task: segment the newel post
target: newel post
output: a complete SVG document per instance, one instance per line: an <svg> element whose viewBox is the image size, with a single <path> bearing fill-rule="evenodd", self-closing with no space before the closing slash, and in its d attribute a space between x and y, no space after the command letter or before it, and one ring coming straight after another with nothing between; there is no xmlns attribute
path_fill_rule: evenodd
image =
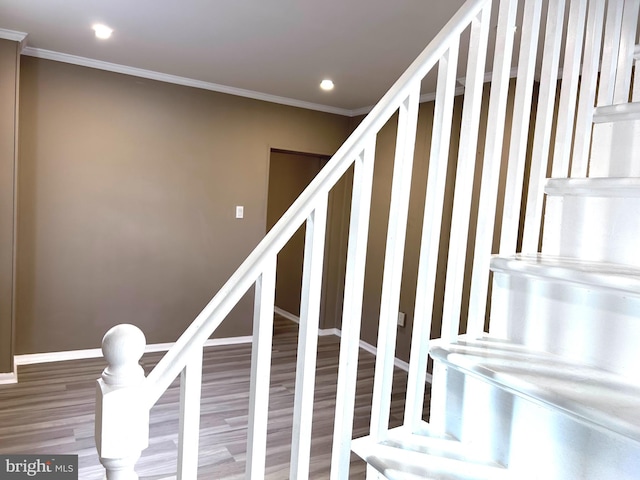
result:
<svg viewBox="0 0 640 480"><path fill-rule="evenodd" d="M100 460L106 470L106 479L111 480L135 480L139 478L134 468L143 450L148 446L149 426L149 409L140 386L145 377L139 361L144 352L146 342L143 332L135 326L127 324L120 324L110 329L105 335L102 342L102 352L108 364L97 383L96 400L95 439Z"/></svg>

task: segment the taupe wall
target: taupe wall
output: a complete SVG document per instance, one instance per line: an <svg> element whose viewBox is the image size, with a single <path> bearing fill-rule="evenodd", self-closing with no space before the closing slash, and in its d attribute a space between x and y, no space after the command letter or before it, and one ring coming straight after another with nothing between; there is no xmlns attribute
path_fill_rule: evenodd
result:
<svg viewBox="0 0 640 480"><path fill-rule="evenodd" d="M349 118L262 102L28 57L21 66L18 278L17 297L17 354L98 347L105 331L116 323L129 322L142 327L149 343L174 341L263 236L266 222L267 177L270 148L332 154L349 133ZM252 299L246 297L215 336L248 335L251 331ZM245 219L234 218L235 205L245 205Z"/></svg>
<svg viewBox="0 0 640 480"><path fill-rule="evenodd" d="M15 193L14 176L16 160L17 105L19 67L19 43L0 39L0 374L13 371L13 325L12 318L14 227L14 203Z"/></svg>

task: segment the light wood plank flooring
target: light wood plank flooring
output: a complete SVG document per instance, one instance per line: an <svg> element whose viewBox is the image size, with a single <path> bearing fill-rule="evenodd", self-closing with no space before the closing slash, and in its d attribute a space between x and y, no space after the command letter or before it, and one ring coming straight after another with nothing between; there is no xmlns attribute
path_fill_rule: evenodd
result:
<svg viewBox="0 0 640 480"><path fill-rule="evenodd" d="M0 385L0 453L49 454L79 454L79 479L86 480L103 479L103 470L98 459L93 438L94 418L95 382L105 365L101 359L19 366L19 385ZM199 467L199 479L243 479L246 457L246 429L248 405L250 361L250 345L207 348L204 356ZM297 326L288 320L276 317L274 333L266 478L276 480L288 478L296 355ZM310 479L328 479L335 400L339 339L332 336L319 338ZM151 411L150 443L136 467L141 479L155 480L176 478L179 386L175 382ZM354 427L354 436L366 435L368 429L375 358L370 354L361 350ZM401 423L406 385L406 373L396 368L392 404L392 427ZM364 478L365 464L353 456L350 478ZM163 354L144 355L142 362L147 373Z"/></svg>

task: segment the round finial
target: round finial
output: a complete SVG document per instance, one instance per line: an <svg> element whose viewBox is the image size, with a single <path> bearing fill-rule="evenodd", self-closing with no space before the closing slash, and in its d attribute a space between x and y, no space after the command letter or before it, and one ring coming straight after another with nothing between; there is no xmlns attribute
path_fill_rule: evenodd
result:
<svg viewBox="0 0 640 480"><path fill-rule="evenodd" d="M109 366L103 371L102 378L107 385L118 386L122 386L136 384L144 378L144 371L138 363L144 352L146 341L144 334L138 327L130 324L121 324L113 327L104 335L102 342L102 352Z"/></svg>

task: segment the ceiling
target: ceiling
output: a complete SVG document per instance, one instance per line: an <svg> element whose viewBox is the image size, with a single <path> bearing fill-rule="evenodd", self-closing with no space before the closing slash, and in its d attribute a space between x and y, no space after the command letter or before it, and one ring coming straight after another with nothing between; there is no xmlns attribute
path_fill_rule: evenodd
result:
<svg viewBox="0 0 640 480"><path fill-rule="evenodd" d="M0 0L0 29L27 33L25 54L83 64L155 78L171 80L217 90L237 93L346 114L354 114L376 102L461 5L464 0L183 0ZM91 28L94 23L103 23L115 30L110 40L97 40ZM331 78L336 86L332 92L321 91L318 85L323 78ZM0 32L0 37L10 38L10 32Z"/></svg>

